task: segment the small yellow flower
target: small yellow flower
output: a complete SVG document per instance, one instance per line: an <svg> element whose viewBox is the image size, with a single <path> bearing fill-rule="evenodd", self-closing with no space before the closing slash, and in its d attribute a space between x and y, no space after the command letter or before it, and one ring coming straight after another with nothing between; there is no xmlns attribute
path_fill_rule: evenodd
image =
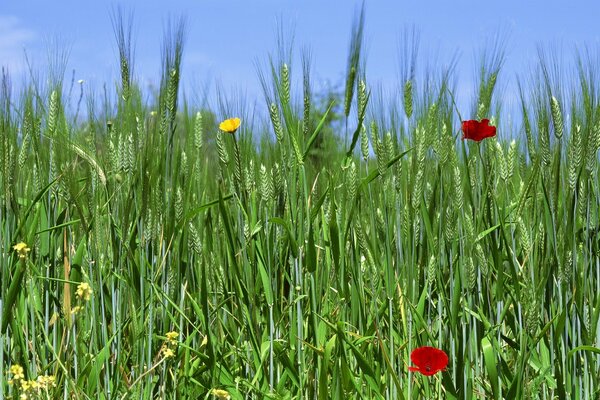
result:
<svg viewBox="0 0 600 400"><path fill-rule="evenodd" d="M173 345L177 344L177 340L179 335L178 332L174 331L170 331L172 332L168 332L164 335L167 337L167 342L172 345Z"/></svg>
<svg viewBox="0 0 600 400"><path fill-rule="evenodd" d="M40 388L44 389L48 389L50 387L55 387L56 385L56 380L54 376L52 375L41 375L43 376L38 376L37 381L38 384Z"/></svg>
<svg viewBox="0 0 600 400"><path fill-rule="evenodd" d="M38 382L37 382L34 380L27 380L26 382L24 379L21 383L21 390L23 391L34 390L38 388L39 387Z"/></svg>
<svg viewBox="0 0 600 400"><path fill-rule="evenodd" d="M214 396L215 396L220 400L229 400L231 397L229 393L226 390L218 389L213 388L211 392Z"/></svg>
<svg viewBox="0 0 600 400"><path fill-rule="evenodd" d="M89 284L85 282L80 284L79 284L76 292L76 296L80 299L84 299L85 301L89 301L93 292Z"/></svg>
<svg viewBox="0 0 600 400"><path fill-rule="evenodd" d="M78 314L83 308L81 307L83 306L78 305L71 309L71 314L74 315Z"/></svg>
<svg viewBox="0 0 600 400"><path fill-rule="evenodd" d="M221 130L228 133L234 133L239 127L241 123L241 119L239 118L229 118L231 119L227 119L220 123L219 128Z"/></svg>
<svg viewBox="0 0 600 400"><path fill-rule="evenodd" d="M12 365L9 370L9 373L12 374L12 380L16 381L23 380L24 378L24 369L19 365Z"/></svg>
<svg viewBox="0 0 600 400"><path fill-rule="evenodd" d="M31 250L27 245L27 244L23 242L19 242L19 243L13 246L13 248L18 254L19 258L23 259L27 257L27 253Z"/></svg>
<svg viewBox="0 0 600 400"><path fill-rule="evenodd" d="M174 354L173 350L166 346L163 346L161 349L162 354L164 358L167 358L174 357L175 354Z"/></svg>

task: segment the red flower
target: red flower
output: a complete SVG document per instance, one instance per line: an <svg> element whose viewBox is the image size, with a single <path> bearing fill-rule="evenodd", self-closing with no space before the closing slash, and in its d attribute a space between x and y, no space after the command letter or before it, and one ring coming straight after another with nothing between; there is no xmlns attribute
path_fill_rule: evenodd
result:
<svg viewBox="0 0 600 400"><path fill-rule="evenodd" d="M412 362L417 366L415 367L409 367L409 371L415 372L419 372L424 375L429 376L433 375L440 371L444 370L448 364L448 356L444 351L433 347L426 346L420 347L413 350L410 357Z"/></svg>
<svg viewBox="0 0 600 400"><path fill-rule="evenodd" d="M496 127L489 125L489 119L482 119L481 122L474 120L462 121L462 127L463 135L462 139L470 139L478 142L486 138L496 136Z"/></svg>

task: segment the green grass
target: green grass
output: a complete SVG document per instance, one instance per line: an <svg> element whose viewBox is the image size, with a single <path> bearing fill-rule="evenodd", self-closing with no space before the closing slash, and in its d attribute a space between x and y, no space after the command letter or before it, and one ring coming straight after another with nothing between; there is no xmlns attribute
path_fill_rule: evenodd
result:
<svg viewBox="0 0 600 400"><path fill-rule="evenodd" d="M233 399L334 399L541 398L597 399L600 395L600 241L599 206L600 89L594 55L582 51L572 72L561 75L555 60L540 52L539 72L519 78L523 125L508 127L495 88L502 76L503 46L498 42L482 55L478 91L471 114L461 109L463 119L491 117L499 136L476 143L460 140L460 122L454 102L456 79L453 66L421 75L415 66L419 37L407 34L399 87L400 110L375 95L369 87L361 50L364 19L361 14L353 25L345 93L332 103L319 99L310 86L310 55L304 54L302 69L296 70L283 49L261 73L270 125L261 128L241 98L220 93L218 110L196 109L179 94L181 56L184 52L184 23L175 24L166 33L160 92L147 104L133 74L131 35L120 16L114 19L122 78L113 100L88 97L86 114L73 107L58 67L46 88L33 81L21 94L11 93L9 75L4 71L0 98L0 278L1 283L0 398L18 398L20 383L8 384L10 365L22 365L27 381L51 374L56 385L31 394L30 398L178 398L215 398L214 389L226 390ZM411 349L426 345L442 348L450 356L447 370L431 377L408 372ZM219 120L239 115L243 124L235 134L219 133ZM32 249L23 259L12 247L22 240ZM84 281L93 291L88 302L76 289ZM301 70L301 88L295 88L292 73ZM179 333L176 344L165 335L172 331Z"/></svg>

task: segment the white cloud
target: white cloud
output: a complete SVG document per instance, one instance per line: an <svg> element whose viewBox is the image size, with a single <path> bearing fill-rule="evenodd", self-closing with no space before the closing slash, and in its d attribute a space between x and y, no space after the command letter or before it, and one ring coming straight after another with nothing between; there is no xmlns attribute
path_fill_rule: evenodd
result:
<svg viewBox="0 0 600 400"><path fill-rule="evenodd" d="M8 67L9 72L13 75L21 72L25 66L24 53L24 49L27 43L31 42L36 36L34 31L25 27L17 17L8 15L0 15L0 65L3 67Z"/></svg>

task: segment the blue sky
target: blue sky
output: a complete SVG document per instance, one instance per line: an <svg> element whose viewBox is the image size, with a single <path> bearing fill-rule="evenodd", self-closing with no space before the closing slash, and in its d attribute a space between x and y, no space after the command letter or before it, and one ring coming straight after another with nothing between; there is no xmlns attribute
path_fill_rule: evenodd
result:
<svg viewBox="0 0 600 400"><path fill-rule="evenodd" d="M83 79L87 85L98 86L118 80L117 52L111 22L111 10L121 7L125 14L134 12L135 74L143 85L158 81L163 32L169 18L184 16L187 20L187 38L184 55L183 74L187 93L202 93L202 87L219 82L225 90L234 89L262 99L255 64L264 62L276 49L278 26L282 26L287 39L294 35L295 54L299 55L302 48L310 47L313 63L313 80L317 87L325 82L340 84L345 73L350 30L354 13L360 5L360 1L284 0L225 1L221 0L135 1L28 0L24 1L4 1L0 10L0 64L9 68L13 81L20 81L26 70L25 51L35 70L47 70L47 49L69 49L67 80L75 69L75 80ZM367 0L365 34L368 81L392 91L398 83L399 35L406 27L415 26L421 36L421 51L432 65L447 64L456 51L459 56L458 71L460 96L465 100L473 86L473 69L477 55L486 43L490 43L498 32L505 32L507 55L503 79L506 86L510 88L516 74L525 78L536 59L536 45L552 45L562 49L560 56L572 62L575 46L586 46L600 50L600 1L512 0L500 2L464 1L415 1ZM291 70L300 76L301 65L297 61Z"/></svg>

